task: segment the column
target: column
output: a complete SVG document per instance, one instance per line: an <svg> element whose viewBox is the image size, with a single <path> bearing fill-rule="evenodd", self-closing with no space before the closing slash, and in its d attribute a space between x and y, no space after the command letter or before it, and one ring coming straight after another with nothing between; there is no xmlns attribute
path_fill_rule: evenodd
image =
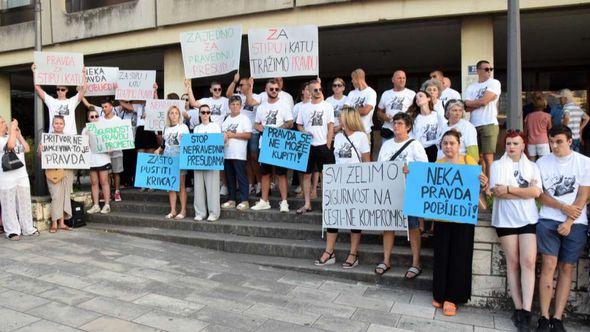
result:
<svg viewBox="0 0 590 332"><path fill-rule="evenodd" d="M12 118L11 111L11 94L10 79L8 74L0 73L0 115L9 125Z"/></svg>
<svg viewBox="0 0 590 332"><path fill-rule="evenodd" d="M185 92L184 83L184 71L180 45L172 48L166 49L164 53L164 94L163 98L170 93L176 93L180 96Z"/></svg>
<svg viewBox="0 0 590 332"><path fill-rule="evenodd" d="M491 18L485 17L466 17L462 19L461 32L461 64L462 92L466 89L469 84L476 82L478 78L475 69L470 73L469 66L475 66L478 60L488 60L493 67L493 22Z"/></svg>

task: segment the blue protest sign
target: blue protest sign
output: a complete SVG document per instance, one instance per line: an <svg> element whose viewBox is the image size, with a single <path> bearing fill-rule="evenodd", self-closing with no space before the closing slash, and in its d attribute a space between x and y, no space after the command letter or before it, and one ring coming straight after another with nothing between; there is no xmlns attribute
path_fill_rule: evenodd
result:
<svg viewBox="0 0 590 332"><path fill-rule="evenodd" d="M265 126L260 149L259 162L272 165L283 167L300 171L305 171L307 167L312 137L310 134L279 128Z"/></svg>
<svg viewBox="0 0 590 332"><path fill-rule="evenodd" d="M478 203L480 187L479 176L481 172L481 166L433 163L413 162L409 164L409 173L406 180L407 185L404 200L404 215L464 223L477 224L478 210Z"/></svg>
<svg viewBox="0 0 590 332"><path fill-rule="evenodd" d="M180 169L195 170L223 170L224 166L224 141L223 134L219 133L213 134L199 134L183 135L181 139L180 152Z"/></svg>
<svg viewBox="0 0 590 332"><path fill-rule="evenodd" d="M159 189L169 191L180 191L180 176L179 161L178 157L171 157L160 155L144 153L138 153L136 166L135 187L144 188Z"/></svg>

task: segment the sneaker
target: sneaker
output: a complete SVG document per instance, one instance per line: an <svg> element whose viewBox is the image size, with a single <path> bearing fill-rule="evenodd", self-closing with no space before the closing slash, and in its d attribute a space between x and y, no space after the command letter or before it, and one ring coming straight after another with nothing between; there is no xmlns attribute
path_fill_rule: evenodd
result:
<svg viewBox="0 0 590 332"><path fill-rule="evenodd" d="M105 204L100 212L102 214L107 214L111 212L110 205L106 204L106 206Z"/></svg>
<svg viewBox="0 0 590 332"><path fill-rule="evenodd" d="M537 332L549 332L551 331L549 319L546 318L542 316L543 317L540 317L538 321L538 325L536 329Z"/></svg>
<svg viewBox="0 0 590 332"><path fill-rule="evenodd" d="M119 190L116 190L114 194L114 200L117 202L121 202L122 200L121 195Z"/></svg>
<svg viewBox="0 0 590 332"><path fill-rule="evenodd" d="M263 210L270 209L271 207L270 203L261 199L252 207L250 208L253 210Z"/></svg>
<svg viewBox="0 0 590 332"><path fill-rule="evenodd" d="M228 201L224 203L221 206L222 209L228 209L235 208L236 206L235 202L233 201Z"/></svg>
<svg viewBox="0 0 590 332"><path fill-rule="evenodd" d="M236 209L241 211L243 210L247 210L249 207L249 202L245 201L237 205Z"/></svg>
<svg viewBox="0 0 590 332"><path fill-rule="evenodd" d="M565 332L566 330L564 327L562 320L554 318L551 318L550 321L551 328L550 331L553 332Z"/></svg>
<svg viewBox="0 0 590 332"><path fill-rule="evenodd" d="M280 212L285 213L289 212L289 205L287 201L288 200L282 200L280 203Z"/></svg>
<svg viewBox="0 0 590 332"><path fill-rule="evenodd" d="M228 191L227 186L223 185L220 188L220 195L224 196L227 195L228 195Z"/></svg>
<svg viewBox="0 0 590 332"><path fill-rule="evenodd" d="M204 218L202 216L196 215L194 218L195 221L202 221Z"/></svg>
<svg viewBox="0 0 590 332"><path fill-rule="evenodd" d="M302 188L303 187L299 186L294 190L294 193L298 194L302 192Z"/></svg>
<svg viewBox="0 0 590 332"><path fill-rule="evenodd" d="M94 205L85 213L89 214L93 214L97 213L101 211L101 209L99 205Z"/></svg>
<svg viewBox="0 0 590 332"><path fill-rule="evenodd" d="M515 323L518 332L529 332L531 331L530 324L532 315L530 311L527 311L523 309L519 311L521 312L521 314L520 321L516 322Z"/></svg>
<svg viewBox="0 0 590 332"><path fill-rule="evenodd" d="M210 215L209 216L207 219L207 221L212 222L216 221L220 218L218 216Z"/></svg>

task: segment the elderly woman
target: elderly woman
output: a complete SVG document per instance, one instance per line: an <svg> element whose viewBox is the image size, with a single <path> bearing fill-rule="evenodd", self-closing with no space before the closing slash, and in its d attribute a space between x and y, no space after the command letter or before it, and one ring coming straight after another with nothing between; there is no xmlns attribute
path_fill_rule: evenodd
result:
<svg viewBox="0 0 590 332"><path fill-rule="evenodd" d="M434 106L433 109L440 117L444 119L445 113L444 105L440 99L441 94L443 90L442 82L437 79L433 78L426 81L421 85L421 90L426 91L432 97L432 101Z"/></svg>
<svg viewBox="0 0 590 332"><path fill-rule="evenodd" d="M463 118L465 111L465 105L462 100L452 99L445 104L445 115L448 119L448 124L442 124L439 130L441 136L444 133L451 129L453 129L461 133L460 153L464 155L468 155L478 162L479 160L479 151L477 143L477 132L474 126L468 121ZM437 158L439 159L444 156L443 151L439 149ZM439 146L440 144L440 139L439 140Z"/></svg>
<svg viewBox="0 0 590 332"><path fill-rule="evenodd" d="M39 235L37 229L33 226L29 180L25 165L24 153L30 150L29 146L21 134L17 120L13 120L9 130L4 119L0 117L0 150L4 153L11 151L15 153L22 165L20 168L11 170L4 170L0 166L0 201L3 225L7 238L14 241L20 240L20 235Z"/></svg>

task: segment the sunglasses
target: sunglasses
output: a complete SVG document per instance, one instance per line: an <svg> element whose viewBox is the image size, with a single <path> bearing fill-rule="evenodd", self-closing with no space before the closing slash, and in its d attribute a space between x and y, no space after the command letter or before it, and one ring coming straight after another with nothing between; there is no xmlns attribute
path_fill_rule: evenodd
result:
<svg viewBox="0 0 590 332"><path fill-rule="evenodd" d="M438 77L434 76L430 76L431 79L435 79Z"/></svg>
<svg viewBox="0 0 590 332"><path fill-rule="evenodd" d="M508 134L515 134L513 133L519 134L523 132L519 129L509 129L505 132Z"/></svg>
<svg viewBox="0 0 590 332"><path fill-rule="evenodd" d="M211 113L211 111L201 111L200 114L205 115L210 115Z"/></svg>
<svg viewBox="0 0 590 332"><path fill-rule="evenodd" d="M64 92L68 90L65 88L59 88L57 89L56 90L56 91L60 91Z"/></svg>
<svg viewBox="0 0 590 332"><path fill-rule="evenodd" d="M99 117L95 115L93 115L88 117L91 119L96 119Z"/></svg>
<svg viewBox="0 0 590 332"><path fill-rule="evenodd" d="M220 88L213 88L212 91L217 91L215 92L222 91L222 89Z"/></svg>
<svg viewBox="0 0 590 332"><path fill-rule="evenodd" d="M276 91L277 92L281 90L278 88L268 88L269 91L274 92Z"/></svg>
<svg viewBox="0 0 590 332"><path fill-rule="evenodd" d="M182 100L186 102L187 101L189 101L189 99L187 98L182 98Z"/></svg>
<svg viewBox="0 0 590 332"><path fill-rule="evenodd" d="M486 72L491 72L495 69L491 67L487 67L485 68L480 68L480 70L482 70Z"/></svg>
<svg viewBox="0 0 590 332"><path fill-rule="evenodd" d="M343 85L341 84L333 84L332 87L343 87Z"/></svg>
<svg viewBox="0 0 590 332"><path fill-rule="evenodd" d="M248 84L246 83L242 83L238 85L238 86L242 87L240 86L245 86Z"/></svg>
<svg viewBox="0 0 590 332"><path fill-rule="evenodd" d="M312 90L314 91L312 92L317 93L322 91L322 88L317 88Z"/></svg>

